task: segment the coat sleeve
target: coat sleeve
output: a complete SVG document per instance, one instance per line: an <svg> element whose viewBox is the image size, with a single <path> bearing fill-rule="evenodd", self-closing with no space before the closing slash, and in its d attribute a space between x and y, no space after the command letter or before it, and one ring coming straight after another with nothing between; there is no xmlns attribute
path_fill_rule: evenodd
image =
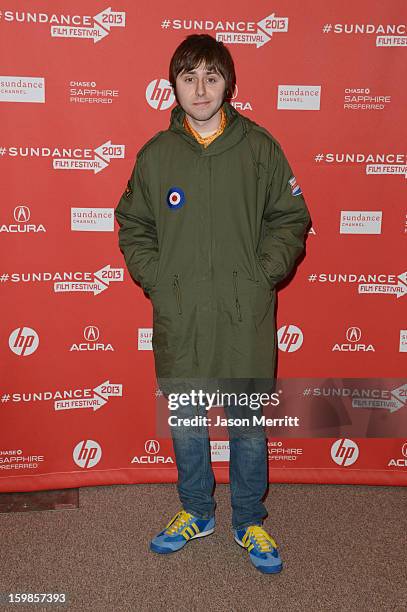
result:
<svg viewBox="0 0 407 612"><path fill-rule="evenodd" d="M148 198L147 187L143 180L142 172L143 160L141 156L137 160L125 192L122 196L115 210L115 217L120 227L118 234L119 238L119 246L124 256L127 267L132 278L140 284L147 294L155 281L158 263L158 244L155 220L152 208Z"/></svg>
<svg viewBox="0 0 407 612"><path fill-rule="evenodd" d="M300 188L296 184L295 177L281 148L277 143L273 143L274 149L274 162L271 167L272 176L267 192L266 204L263 217L261 240L258 247L258 256L260 264L273 287L287 276L293 268L296 261L303 251L305 233L310 220L310 216Z"/></svg>

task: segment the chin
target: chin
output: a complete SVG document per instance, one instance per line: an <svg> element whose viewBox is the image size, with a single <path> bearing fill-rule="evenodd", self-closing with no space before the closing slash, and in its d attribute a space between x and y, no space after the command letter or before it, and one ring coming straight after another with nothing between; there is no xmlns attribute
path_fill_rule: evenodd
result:
<svg viewBox="0 0 407 612"><path fill-rule="evenodd" d="M217 113L220 107L221 106L217 107L211 107L204 109L200 111L193 107L188 111L187 111L189 115L193 117L195 120L202 121L207 121Z"/></svg>
<svg viewBox="0 0 407 612"><path fill-rule="evenodd" d="M208 112L204 114L202 113L197 113L191 112L190 115L194 120L201 121L207 121L212 118L213 115L217 113L212 112Z"/></svg>

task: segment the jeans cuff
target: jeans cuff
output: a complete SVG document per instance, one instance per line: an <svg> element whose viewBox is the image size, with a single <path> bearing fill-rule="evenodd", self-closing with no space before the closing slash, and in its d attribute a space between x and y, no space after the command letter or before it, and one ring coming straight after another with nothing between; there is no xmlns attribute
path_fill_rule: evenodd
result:
<svg viewBox="0 0 407 612"><path fill-rule="evenodd" d="M253 521L252 522L246 523L237 527L232 526L232 530L239 530L246 529L251 526L255 525L258 526L262 526L263 524L263 522Z"/></svg>
<svg viewBox="0 0 407 612"><path fill-rule="evenodd" d="M205 520L208 520L214 517L214 512L210 513L209 512L205 513L200 513L190 508L188 508L184 506L184 510L197 518Z"/></svg>

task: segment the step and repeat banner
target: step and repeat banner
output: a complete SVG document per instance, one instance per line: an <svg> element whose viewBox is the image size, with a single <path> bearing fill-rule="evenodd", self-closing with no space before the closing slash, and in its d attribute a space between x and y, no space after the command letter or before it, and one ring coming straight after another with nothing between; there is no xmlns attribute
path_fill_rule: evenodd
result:
<svg viewBox="0 0 407 612"><path fill-rule="evenodd" d="M155 380L152 347L152 310L150 301L128 275L118 243L114 209L126 187L138 149L159 130L167 129L175 98L168 80L168 64L177 45L190 33L208 33L227 44L235 60L237 85L232 102L235 108L269 130L283 146L313 217L304 256L294 276L278 289L278 405L271 408L268 429L270 481L407 485L407 300L406 109L405 66L407 39L405 1L364 0L348 6L337 0L220 3L208 0L203 8L182 0L150 3L120 0L111 6L100 1L2 1L0 8L0 145L1 197L0 220L1 264L0 491L21 491L109 484L176 481L177 475L171 439L157 429L156 408L165 400ZM213 463L218 481L228 481L228 436L220 429L211 441Z"/></svg>

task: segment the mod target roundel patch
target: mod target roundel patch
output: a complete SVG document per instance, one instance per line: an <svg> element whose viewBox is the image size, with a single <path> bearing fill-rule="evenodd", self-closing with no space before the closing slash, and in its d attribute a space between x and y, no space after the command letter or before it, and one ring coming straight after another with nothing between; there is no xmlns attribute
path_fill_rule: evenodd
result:
<svg viewBox="0 0 407 612"><path fill-rule="evenodd" d="M185 195L182 189L178 187L171 187L168 192L166 198L167 204L170 209L179 209L184 205L185 201Z"/></svg>

